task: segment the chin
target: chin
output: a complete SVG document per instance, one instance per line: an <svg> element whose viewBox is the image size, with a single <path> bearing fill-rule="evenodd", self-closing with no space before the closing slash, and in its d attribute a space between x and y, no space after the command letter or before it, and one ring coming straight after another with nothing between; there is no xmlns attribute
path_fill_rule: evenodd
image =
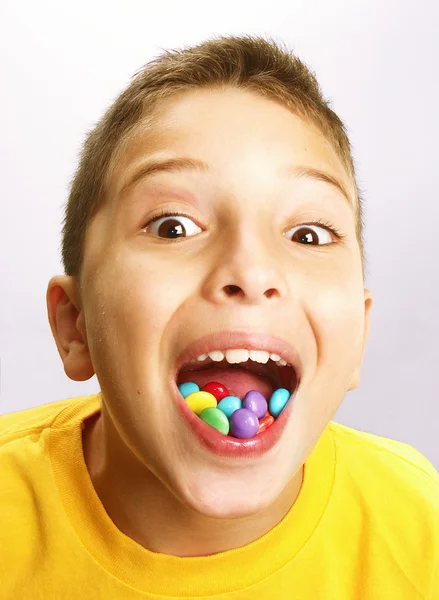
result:
<svg viewBox="0 0 439 600"><path fill-rule="evenodd" d="M254 485L250 488L244 480L241 484L231 482L227 485L196 481L194 485L182 490L178 496L181 502L192 510L209 518L222 519L234 519L248 517L265 510L275 501L277 494L271 481L269 486L263 482L258 490Z"/></svg>

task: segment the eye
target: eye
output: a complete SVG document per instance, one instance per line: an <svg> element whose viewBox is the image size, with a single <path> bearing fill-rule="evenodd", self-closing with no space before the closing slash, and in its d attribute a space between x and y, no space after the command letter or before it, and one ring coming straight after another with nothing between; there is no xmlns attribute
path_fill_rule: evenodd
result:
<svg viewBox="0 0 439 600"><path fill-rule="evenodd" d="M187 237L187 229L191 230L191 225L198 230L194 232L198 234L201 230L201 228L195 225L191 218L180 213L169 211L167 212L163 212L157 216L152 218L144 228L145 230L151 227L154 233L157 233L159 237L167 239L176 239L183 237Z"/></svg>
<svg viewBox="0 0 439 600"><path fill-rule="evenodd" d="M335 227L321 221L309 223L298 226L291 229L288 231L293 231L292 240L303 245L315 245L319 246L328 245L334 243L333 236L338 239L342 239L343 236L339 233ZM317 234L316 230L320 230Z"/></svg>
<svg viewBox="0 0 439 600"><path fill-rule="evenodd" d="M154 217L145 225L144 230L151 228L153 233L157 233L160 238L165 239L176 239L188 237L187 229L191 230L191 226L198 230L195 233L202 231L200 227L195 225L191 217L174 211L166 211L164 210ZM338 231L334 226L329 223L320 220L314 222L303 224L290 229L289 231L295 231L291 240L306 245L320 246L334 244L333 237L337 240L342 240L345 236ZM316 229L323 233L318 234ZM319 244L320 239L324 240Z"/></svg>

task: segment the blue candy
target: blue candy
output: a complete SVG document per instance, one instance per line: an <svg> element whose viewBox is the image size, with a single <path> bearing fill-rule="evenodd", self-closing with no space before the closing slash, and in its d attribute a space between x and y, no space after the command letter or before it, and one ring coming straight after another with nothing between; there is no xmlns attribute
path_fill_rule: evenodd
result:
<svg viewBox="0 0 439 600"><path fill-rule="evenodd" d="M290 397L290 393L287 389L283 388L277 388L273 393L269 401L269 413L275 418L277 418L287 403Z"/></svg>
<svg viewBox="0 0 439 600"><path fill-rule="evenodd" d="M235 396L226 396L218 402L217 408L220 410L229 418L231 417L232 413L239 409L243 407L242 401L239 397Z"/></svg>
<svg viewBox="0 0 439 600"><path fill-rule="evenodd" d="M186 398L189 394L200 391L199 387L196 383L192 382L186 382L177 387L184 398Z"/></svg>

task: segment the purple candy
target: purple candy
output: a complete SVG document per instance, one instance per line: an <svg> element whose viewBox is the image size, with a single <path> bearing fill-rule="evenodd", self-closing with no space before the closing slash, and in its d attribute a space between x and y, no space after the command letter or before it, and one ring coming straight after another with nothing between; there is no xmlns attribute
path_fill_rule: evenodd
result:
<svg viewBox="0 0 439 600"><path fill-rule="evenodd" d="M259 428L259 422L257 417L254 412L245 408L241 408L233 412L229 420L230 424L230 433L232 436L240 439L253 437L257 432Z"/></svg>
<svg viewBox="0 0 439 600"><path fill-rule="evenodd" d="M243 400L243 407L253 412L258 418L258 419L262 419L266 414L268 407L267 401L261 392L257 390L250 390L245 396Z"/></svg>

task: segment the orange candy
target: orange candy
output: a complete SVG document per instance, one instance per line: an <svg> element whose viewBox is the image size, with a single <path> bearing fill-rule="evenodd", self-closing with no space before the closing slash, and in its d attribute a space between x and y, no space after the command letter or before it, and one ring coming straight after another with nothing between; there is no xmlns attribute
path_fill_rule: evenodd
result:
<svg viewBox="0 0 439 600"><path fill-rule="evenodd" d="M256 434L257 435L267 429L274 421L274 417L270 415L267 415L259 421L259 428Z"/></svg>

